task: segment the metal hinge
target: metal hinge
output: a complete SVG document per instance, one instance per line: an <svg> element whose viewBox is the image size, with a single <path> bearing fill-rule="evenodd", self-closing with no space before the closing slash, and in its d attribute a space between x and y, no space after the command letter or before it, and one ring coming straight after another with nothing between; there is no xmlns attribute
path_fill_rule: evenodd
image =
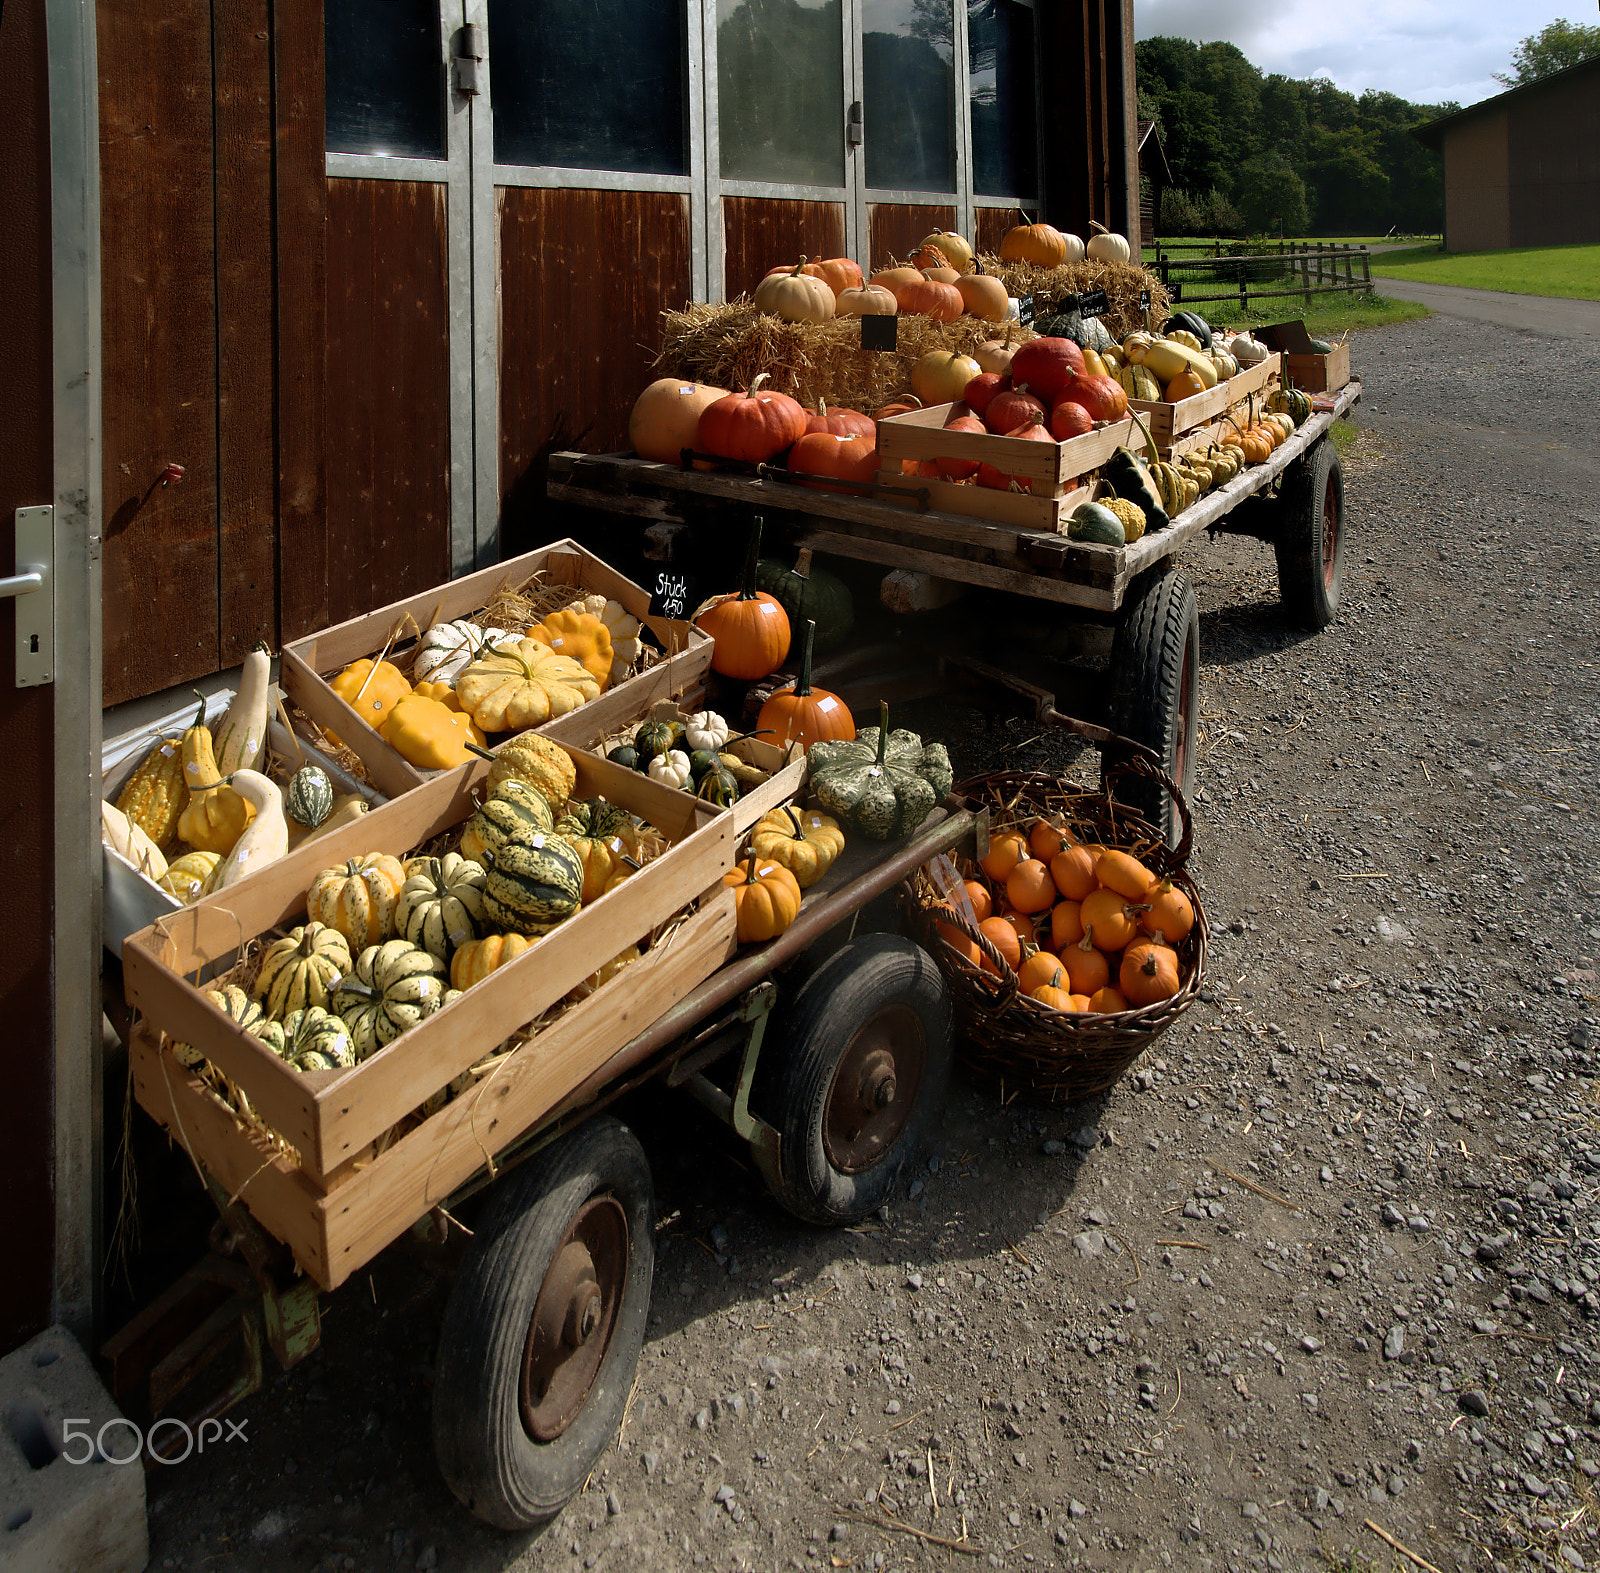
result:
<svg viewBox="0 0 1600 1573"><path fill-rule="evenodd" d="M479 24L465 24L456 35L456 49L453 64L455 90L465 95L478 95L481 91L479 79L479 66L484 57L483 30Z"/></svg>
<svg viewBox="0 0 1600 1573"><path fill-rule="evenodd" d="M16 687L23 688L53 683L53 506L22 507L15 511L16 575L0 579L0 597L16 597Z"/></svg>

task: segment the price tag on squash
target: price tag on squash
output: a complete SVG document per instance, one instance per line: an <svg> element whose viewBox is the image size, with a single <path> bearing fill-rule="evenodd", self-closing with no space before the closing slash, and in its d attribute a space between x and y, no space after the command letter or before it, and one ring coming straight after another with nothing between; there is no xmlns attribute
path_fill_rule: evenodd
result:
<svg viewBox="0 0 1600 1573"><path fill-rule="evenodd" d="M864 351L895 352L898 346L898 314L864 316L859 319L861 324L861 346Z"/></svg>
<svg viewBox="0 0 1600 1573"><path fill-rule="evenodd" d="M1100 316L1109 309L1109 301L1107 293L1104 289L1096 289L1082 293L1078 298L1077 306L1080 316L1087 318Z"/></svg>
<svg viewBox="0 0 1600 1573"><path fill-rule="evenodd" d="M694 576L682 570L662 570L657 574L650 598L649 615L678 620L685 618L690 608L698 604Z"/></svg>

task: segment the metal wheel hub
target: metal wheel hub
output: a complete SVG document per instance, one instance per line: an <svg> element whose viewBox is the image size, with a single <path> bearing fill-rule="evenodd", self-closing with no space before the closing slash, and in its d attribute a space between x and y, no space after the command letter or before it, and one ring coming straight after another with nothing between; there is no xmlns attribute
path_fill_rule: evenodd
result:
<svg viewBox="0 0 1600 1573"><path fill-rule="evenodd" d="M609 1346L625 1284L629 1251L626 1214L615 1197L599 1194L586 1201L574 1217L545 1274L530 1323L523 1354L518 1397L524 1427L535 1440L548 1443L558 1438L583 1409Z"/></svg>
<svg viewBox="0 0 1600 1573"><path fill-rule="evenodd" d="M909 1006L894 1004L879 1010L860 1027L840 1058L828 1094L822 1134L825 1155L837 1172L855 1174L869 1170L894 1146L916 1108L927 1060L927 1044L920 1017Z"/></svg>
<svg viewBox="0 0 1600 1573"><path fill-rule="evenodd" d="M1336 476L1331 472L1326 480L1322 514L1323 522L1321 548L1321 558L1323 582L1330 590L1335 580L1341 522L1341 498Z"/></svg>

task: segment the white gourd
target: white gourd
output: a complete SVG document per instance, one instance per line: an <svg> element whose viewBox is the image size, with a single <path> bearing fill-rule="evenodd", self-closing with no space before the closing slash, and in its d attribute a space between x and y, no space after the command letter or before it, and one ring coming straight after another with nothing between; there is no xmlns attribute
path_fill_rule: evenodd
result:
<svg viewBox="0 0 1600 1573"><path fill-rule="evenodd" d="M1265 358L1269 352L1265 346L1247 333L1238 335L1229 340L1227 347L1229 353L1243 366L1254 366Z"/></svg>
<svg viewBox="0 0 1600 1573"><path fill-rule="evenodd" d="M167 860L146 832L113 805L102 800L102 841L152 880L158 882L167 874Z"/></svg>
<svg viewBox="0 0 1600 1573"><path fill-rule="evenodd" d="M423 634L413 666L414 681L441 681L453 684L481 650L511 636L506 630L480 626L465 618L447 623L434 625Z"/></svg>
<svg viewBox="0 0 1600 1573"><path fill-rule="evenodd" d="M218 890L253 873L266 864L283 857L288 851L288 833L281 792L274 782L256 771L240 770L232 776L231 785L256 811L255 816L218 869L211 883L211 890Z"/></svg>
<svg viewBox="0 0 1600 1573"><path fill-rule="evenodd" d="M673 749L652 759L648 767L648 774L651 779L668 786L681 789L687 788L692 779L692 768L688 754L679 749Z"/></svg>
<svg viewBox="0 0 1600 1573"><path fill-rule="evenodd" d="M270 684L270 655L259 648L246 656L242 664L239 684L230 707L213 733L213 748L219 774L225 777L238 769L257 770L265 753Z"/></svg>
<svg viewBox="0 0 1600 1573"><path fill-rule="evenodd" d="M720 715L709 710L689 715L685 723L685 741L690 751L720 751L727 743L731 734L728 722Z"/></svg>

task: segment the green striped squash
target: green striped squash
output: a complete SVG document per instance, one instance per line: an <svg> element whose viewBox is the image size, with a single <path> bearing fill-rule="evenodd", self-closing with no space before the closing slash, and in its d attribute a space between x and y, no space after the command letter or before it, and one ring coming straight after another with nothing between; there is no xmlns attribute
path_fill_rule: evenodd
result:
<svg viewBox="0 0 1600 1573"><path fill-rule="evenodd" d="M483 895L485 872L481 865L452 852L440 858L415 858L406 865L408 875L397 906L397 926L400 937L429 952L447 968L457 948L481 936L487 926Z"/></svg>
<svg viewBox="0 0 1600 1573"><path fill-rule="evenodd" d="M305 765L292 777L285 793L284 806L288 818L307 828L315 828L328 818L333 808L334 792L326 772L316 765Z"/></svg>
<svg viewBox="0 0 1600 1573"><path fill-rule="evenodd" d="M502 780L463 828L460 845L460 856L482 865L485 852L496 850L507 836L521 830L551 832L554 828L554 816L548 800L536 788L516 778Z"/></svg>
<svg viewBox="0 0 1600 1573"><path fill-rule="evenodd" d="M571 915L580 906L584 875L583 861L568 841L548 832L526 832L505 838L498 850L487 854L484 893L485 906L490 925L524 934L538 934Z"/></svg>
<svg viewBox="0 0 1600 1573"><path fill-rule="evenodd" d="M331 1005L349 1028L358 1060L364 1060L441 1006L446 990L445 969L437 957L401 938L364 949L356 959L352 972L333 992Z"/></svg>
<svg viewBox="0 0 1600 1573"><path fill-rule="evenodd" d="M348 941L338 930L314 920L272 943L265 953L254 991L270 1017L280 1021L294 1012L313 1006L327 1007L329 990L351 969L352 959Z"/></svg>
<svg viewBox="0 0 1600 1573"><path fill-rule="evenodd" d="M252 1035L263 1038L276 1052L280 1052L281 1033L265 1014L261 1005L239 986L230 984L221 989L211 989L204 991L206 997L233 1022ZM172 1049L174 1056L185 1069L200 1070L208 1064L205 1056L192 1044L185 1042L173 1042ZM279 1042L273 1041L275 1033Z"/></svg>
<svg viewBox="0 0 1600 1573"><path fill-rule="evenodd" d="M1121 368L1115 373L1116 379L1130 399L1138 399L1150 402L1163 402L1164 391L1151 372L1142 365L1129 365Z"/></svg>
<svg viewBox="0 0 1600 1573"><path fill-rule="evenodd" d="M283 1023L285 1043L283 1055L299 1068L327 1068L322 1065L307 1066L301 1063L307 1056L315 1054L331 1068L350 1068L357 1063L353 1037L347 1024L338 1016L319 1005L291 1012Z"/></svg>

